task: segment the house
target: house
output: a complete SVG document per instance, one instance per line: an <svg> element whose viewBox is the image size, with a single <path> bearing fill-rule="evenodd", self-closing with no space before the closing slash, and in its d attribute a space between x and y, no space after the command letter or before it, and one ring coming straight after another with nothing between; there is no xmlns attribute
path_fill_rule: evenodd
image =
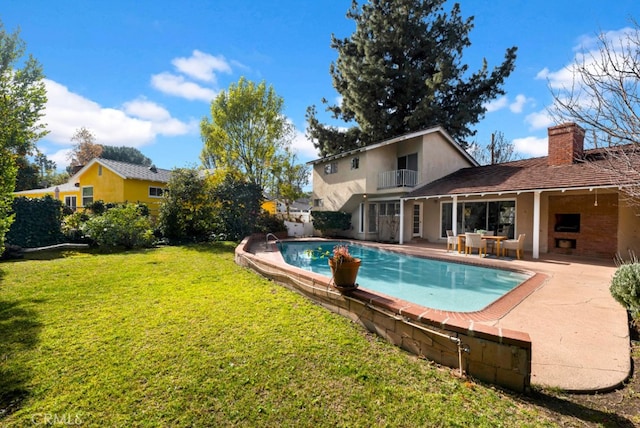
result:
<svg viewBox="0 0 640 428"><path fill-rule="evenodd" d="M526 235L525 250L531 252L534 258L539 258L540 253L555 253L610 258L617 254L627 255L629 251L640 252L640 219L632 206L626 202L622 188L639 184L640 157L630 154L636 168L627 168L625 161L611 155L612 150L598 149L584 150L584 130L576 124L568 123L548 128L549 156L484 166L475 164L464 165L469 156L451 150L440 154L437 150L427 152L445 162L456 156L458 161L447 172L440 168L440 177L432 174L408 192L399 195L400 200L399 209L395 209L398 236L397 241L402 244L415 238L425 239L431 242L446 242L446 230L462 233L477 229L492 230L512 238L522 234ZM350 231L350 237L373 240L384 240L384 236L374 233L358 234L365 224L365 230L376 230L367 226L374 222L380 223L380 204L376 201L385 196L379 192L368 194L364 206L355 208L346 204L328 204L330 208L351 212L355 230ZM323 180L316 186L316 172L331 163L333 159L322 159L314 164L314 198L333 201L332 192L343 193L339 187L357 188L356 182L342 182L334 190ZM428 145L422 144L423 158ZM397 139L394 145L402 145L404 141ZM378 208L371 208L370 204L378 204ZM397 153L405 152L398 147Z"/></svg>
<svg viewBox="0 0 640 428"><path fill-rule="evenodd" d="M154 167L150 167L106 159L95 158L79 170L64 184L43 189L37 189L15 192L14 195L29 197L42 197L48 194L61 201L73 210L85 207L97 200L116 203L131 202L142 202L148 206L152 215L157 215L163 194L167 186L171 171Z"/></svg>
<svg viewBox="0 0 640 428"><path fill-rule="evenodd" d="M345 232L348 237L365 240L397 241L402 200L407 194L422 185L434 181L459 169L478 165L442 127L434 127L375 144L309 162L313 166L312 179L313 186L312 203L312 210L343 211L351 214L352 230ZM423 221L416 221L409 232L418 236L423 234ZM417 211L411 215L420 220L425 213ZM420 211L424 205L420 204L415 209Z"/></svg>

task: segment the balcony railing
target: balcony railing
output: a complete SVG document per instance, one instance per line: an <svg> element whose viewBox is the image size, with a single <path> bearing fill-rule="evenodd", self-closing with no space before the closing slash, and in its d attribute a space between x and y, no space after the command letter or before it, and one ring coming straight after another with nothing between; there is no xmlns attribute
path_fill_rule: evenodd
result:
<svg viewBox="0 0 640 428"><path fill-rule="evenodd" d="M378 189L385 189L401 187L415 187L418 182L418 172L412 170L403 169L399 170L387 171L378 174Z"/></svg>

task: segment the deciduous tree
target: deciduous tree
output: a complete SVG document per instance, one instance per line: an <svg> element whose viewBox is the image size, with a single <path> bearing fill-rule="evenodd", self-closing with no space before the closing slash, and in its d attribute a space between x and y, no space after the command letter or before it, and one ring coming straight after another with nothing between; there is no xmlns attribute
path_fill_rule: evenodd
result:
<svg viewBox="0 0 640 428"><path fill-rule="evenodd" d="M201 133L204 143L201 159L205 167L239 172L251 183L265 189L269 182L269 177L282 159L282 152L290 145L294 129L283 114L284 100L276 94L274 89L263 81L257 85L243 77L236 84L232 84L226 91L222 91L211 104L211 119L205 117L201 123Z"/></svg>
<svg viewBox="0 0 640 428"><path fill-rule="evenodd" d="M322 157L435 125L442 125L451 135L462 143L475 133L470 127L481 119L486 111L485 103L504 93L503 82L513 72L517 47L507 49L504 62L490 71L485 60L479 70L473 73L462 61L463 50L471 45L468 35L473 27L473 17L466 19L461 17L459 4L455 3L449 12L444 11L445 0L370 0L361 6L354 0L346 16L355 22L356 28L352 36L342 39L332 36L332 47L338 52L338 60L329 67L334 87L341 96L339 105L331 105L323 100L333 118L357 125L345 130L319 123L315 106L307 109L308 136L313 139Z"/></svg>
<svg viewBox="0 0 640 428"><path fill-rule="evenodd" d="M70 172L76 167L85 165L93 159L101 156L104 147L96 143L96 137L91 131L84 127L82 127L76 131L71 140L74 144L72 151L67 155L70 162L69 168Z"/></svg>
<svg viewBox="0 0 640 428"><path fill-rule="evenodd" d="M17 173L16 158L25 156L33 151L36 141L46 134L45 126L40 120L47 100L42 67L30 54L25 59L26 49L24 42L19 38L19 30L8 34L0 21L0 254L4 249L4 239L13 219L11 215L12 193L15 187Z"/></svg>
<svg viewBox="0 0 640 428"><path fill-rule="evenodd" d="M512 142L506 139L503 132L499 131L496 131L491 134L491 141L488 145L484 146L477 143L472 143L467 150L481 165L504 163L515 159L515 148Z"/></svg>
<svg viewBox="0 0 640 428"><path fill-rule="evenodd" d="M633 20L633 26L615 34L600 33L595 40L595 46L586 46L583 51L579 52L574 62L567 70L572 77L568 82L560 83L556 81L550 82L554 103L549 110L557 123L568 122L576 122L587 129L586 137L596 147L601 149L607 162L586 163L618 182L629 204L640 208L640 26Z"/></svg>

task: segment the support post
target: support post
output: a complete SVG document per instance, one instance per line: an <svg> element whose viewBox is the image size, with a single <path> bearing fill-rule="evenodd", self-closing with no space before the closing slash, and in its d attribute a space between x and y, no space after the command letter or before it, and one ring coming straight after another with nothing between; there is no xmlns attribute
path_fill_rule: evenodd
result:
<svg viewBox="0 0 640 428"><path fill-rule="evenodd" d="M535 259L539 259L540 233L540 221L541 201L540 203L541 192L537 190L534 194L533 219L533 227L532 236L533 240L532 257Z"/></svg>
<svg viewBox="0 0 640 428"><path fill-rule="evenodd" d="M400 214L399 235L399 243L401 246L404 242L404 208L405 200L401 198L400 201Z"/></svg>

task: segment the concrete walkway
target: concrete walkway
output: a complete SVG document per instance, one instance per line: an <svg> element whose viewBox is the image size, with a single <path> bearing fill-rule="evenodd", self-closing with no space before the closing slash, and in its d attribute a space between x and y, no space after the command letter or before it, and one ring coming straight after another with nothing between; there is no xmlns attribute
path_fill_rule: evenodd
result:
<svg viewBox="0 0 640 428"><path fill-rule="evenodd" d="M616 269L613 261L565 256L554 254L541 254L541 259L533 260L530 253L526 253L522 260L509 258L497 259L492 256L482 260L488 264L528 270L548 275L548 279L545 283L500 319L485 324L526 332L530 335L532 342L532 384L560 388L564 390L576 392L606 391L616 387L626 380L631 373L630 340L626 310L611 296L609 289L611 279ZM473 257L446 251L444 246L420 243L411 245L423 248L426 255L456 259Z"/></svg>

